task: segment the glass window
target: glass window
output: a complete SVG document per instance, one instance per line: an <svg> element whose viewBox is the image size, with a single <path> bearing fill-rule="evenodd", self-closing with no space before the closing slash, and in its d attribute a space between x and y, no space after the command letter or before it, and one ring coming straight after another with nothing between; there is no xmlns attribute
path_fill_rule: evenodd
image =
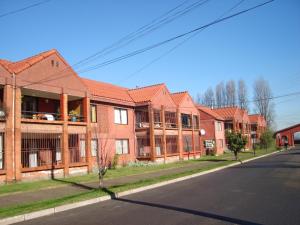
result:
<svg viewBox="0 0 300 225"><path fill-rule="evenodd" d="M114 110L114 118L115 116L114 120L116 124L128 124L127 110L126 109L116 108Z"/></svg>
<svg viewBox="0 0 300 225"><path fill-rule="evenodd" d="M129 152L128 141L129 143L128 139L119 139L121 140L116 140L115 145L116 143L116 154L128 154Z"/></svg>
<svg viewBox="0 0 300 225"><path fill-rule="evenodd" d="M91 121L92 123L96 123L97 121L97 106L96 105L92 105L90 106L91 116Z"/></svg>
<svg viewBox="0 0 300 225"><path fill-rule="evenodd" d="M222 131L222 123L221 122L217 122L217 131Z"/></svg>
<svg viewBox="0 0 300 225"><path fill-rule="evenodd" d="M98 144L98 140L96 139L92 139L91 142L91 155L92 157L96 157L97 156Z"/></svg>

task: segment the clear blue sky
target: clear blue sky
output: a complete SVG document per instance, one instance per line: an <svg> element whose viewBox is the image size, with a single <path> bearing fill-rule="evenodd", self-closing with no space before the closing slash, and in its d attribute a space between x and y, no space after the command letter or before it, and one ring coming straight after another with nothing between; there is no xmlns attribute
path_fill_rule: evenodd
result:
<svg viewBox="0 0 300 225"><path fill-rule="evenodd" d="M300 0L277 0L272 3L256 10L211 27L202 32L168 55L139 73L132 76L130 75L177 44L179 40L127 60L79 75L86 77L129 87L140 86L165 82L172 92L187 90L194 96L198 93L202 93L210 86L214 87L217 83L231 79L244 79L248 86L250 100L254 80L261 76L269 81L275 96L300 90ZM170 9L184 0L155 0L149 1L127 0L88 0L84 1L76 0L53 0L45 4L8 16L0 18L1 33L0 38L0 58L16 61L49 49L56 48L71 65L107 46L127 34L146 24ZM215 19L239 0L211 0L206 4L165 26L149 34L125 47L94 62L90 65L99 63L103 61L152 44L205 24ZM275 100L277 128L281 128L300 122L300 95L291 97ZM0 15L38 2L38 0L0 0ZM245 0L235 11L263 2L263 0ZM197 1L189 0L187 4Z"/></svg>

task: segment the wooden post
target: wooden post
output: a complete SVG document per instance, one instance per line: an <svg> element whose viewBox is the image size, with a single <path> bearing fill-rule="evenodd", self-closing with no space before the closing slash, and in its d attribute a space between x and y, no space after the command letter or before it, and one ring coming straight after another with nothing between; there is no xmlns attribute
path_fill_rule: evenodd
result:
<svg viewBox="0 0 300 225"><path fill-rule="evenodd" d="M92 166L91 149L91 128L90 111L90 100L88 97L84 97L86 98L83 98L83 112L84 120L86 123L86 133L85 137L86 141L85 147L86 153L86 160L88 167L88 171L89 173L92 172Z"/></svg>
<svg viewBox="0 0 300 225"><path fill-rule="evenodd" d="M166 144L166 133L165 118L165 108L162 104L161 109L161 116L162 120L163 134L163 144L162 142L163 146L164 160L165 164L167 159Z"/></svg>
<svg viewBox="0 0 300 225"><path fill-rule="evenodd" d="M13 113L13 86L10 84L8 84L4 86L4 97L3 95L4 104L5 110L6 108L5 132L4 139L5 137L4 144L4 149L5 153L4 155L5 159L4 161L5 163L4 168L6 171L6 182L10 182L14 180L14 165L13 161L14 157L14 148L13 150L14 142L14 138L13 122L14 118Z"/></svg>
<svg viewBox="0 0 300 225"><path fill-rule="evenodd" d="M191 117L192 131L192 146L193 150L194 160L196 157L196 151L195 146L194 131L194 116L192 112Z"/></svg>
<svg viewBox="0 0 300 225"><path fill-rule="evenodd" d="M155 144L154 127L154 116L153 109L151 104L150 103L148 107L149 119L149 125L150 133L149 131L150 136L150 140L151 156L151 161L155 161L156 157L155 148Z"/></svg>
<svg viewBox="0 0 300 225"><path fill-rule="evenodd" d="M17 181L21 180L22 175L21 174L21 166L22 168L21 159L21 138L22 140L21 133L21 101L22 103L21 96L21 90L20 88L16 88L15 91L15 122L14 139L15 155L14 159L15 169L15 180Z"/></svg>
<svg viewBox="0 0 300 225"><path fill-rule="evenodd" d="M68 127L68 95L66 94L61 94L60 100L61 118L62 122L63 120L63 126L62 143L62 147L64 171L64 176L68 176L69 174L69 152Z"/></svg>
<svg viewBox="0 0 300 225"><path fill-rule="evenodd" d="M177 108L176 112L177 118L178 134L178 142L179 158L182 159L183 159L183 152L182 137L182 130L181 115L179 108Z"/></svg>

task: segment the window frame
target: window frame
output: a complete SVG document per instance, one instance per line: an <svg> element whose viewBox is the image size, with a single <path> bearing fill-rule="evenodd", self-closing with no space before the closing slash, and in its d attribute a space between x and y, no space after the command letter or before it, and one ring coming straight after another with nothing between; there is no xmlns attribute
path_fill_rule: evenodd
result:
<svg viewBox="0 0 300 225"><path fill-rule="evenodd" d="M93 123L97 123L98 120L97 115L97 105L95 104L90 104L90 122ZM93 113L93 110L91 109L95 108L95 121L93 121L93 115L92 117Z"/></svg>
<svg viewBox="0 0 300 225"><path fill-rule="evenodd" d="M125 108L121 108L115 107L114 110L114 123L120 125L128 125L128 110ZM125 112L126 112L126 123L123 122L122 117L122 111ZM119 121L121 122L116 122L116 111L118 111L119 115Z"/></svg>
<svg viewBox="0 0 300 225"><path fill-rule="evenodd" d="M115 154L120 155L126 155L130 154L129 141L129 139L115 139L115 145L116 149L115 150ZM120 142L121 144L121 153L118 153L117 148L117 143ZM127 142L127 151L125 154L124 151L124 142Z"/></svg>
<svg viewBox="0 0 300 225"><path fill-rule="evenodd" d="M96 138L92 138L91 141L91 155L93 157L97 157L98 145L98 139ZM93 151L93 146L96 146L96 149L94 150ZM92 143L95 142L96 142L96 145L93 145ZM93 154L94 152L95 154L96 155Z"/></svg>

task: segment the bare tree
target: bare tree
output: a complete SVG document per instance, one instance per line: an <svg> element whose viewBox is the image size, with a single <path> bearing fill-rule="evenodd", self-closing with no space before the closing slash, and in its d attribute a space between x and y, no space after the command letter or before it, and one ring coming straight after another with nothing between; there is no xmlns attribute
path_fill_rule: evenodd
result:
<svg viewBox="0 0 300 225"><path fill-rule="evenodd" d="M203 104L209 107L213 108L215 104L215 100L214 93L213 89L211 87L207 89L203 96L203 99L202 104Z"/></svg>
<svg viewBox="0 0 300 225"><path fill-rule="evenodd" d="M260 114L264 116L269 127L272 125L274 118L274 105L271 101L272 97L272 92L270 87L268 81L262 78L260 78L255 81L254 86L254 101L255 111Z"/></svg>
<svg viewBox="0 0 300 225"><path fill-rule="evenodd" d="M100 133L98 126L95 126L92 130L93 139L98 141L96 142L97 146L93 146L96 147L96 154L98 171L99 183L99 188L103 188L104 186L104 177L108 169L111 165L112 157L111 144L110 139L107 133Z"/></svg>
<svg viewBox="0 0 300 225"><path fill-rule="evenodd" d="M221 83L220 81L220 83L216 85L215 92L216 103L216 107L218 107L218 108L226 106L226 92L223 80Z"/></svg>
<svg viewBox="0 0 300 225"><path fill-rule="evenodd" d="M235 82L233 80L229 80L228 82L227 80L226 87L226 94L227 106L236 106L236 89Z"/></svg>
<svg viewBox="0 0 300 225"><path fill-rule="evenodd" d="M202 99L201 94L198 93L195 98L195 102L198 104L201 104L202 103Z"/></svg>
<svg viewBox="0 0 300 225"><path fill-rule="evenodd" d="M238 82L238 104L240 108L245 109L248 111L249 111L248 102L248 97L247 88L244 80L240 79Z"/></svg>

